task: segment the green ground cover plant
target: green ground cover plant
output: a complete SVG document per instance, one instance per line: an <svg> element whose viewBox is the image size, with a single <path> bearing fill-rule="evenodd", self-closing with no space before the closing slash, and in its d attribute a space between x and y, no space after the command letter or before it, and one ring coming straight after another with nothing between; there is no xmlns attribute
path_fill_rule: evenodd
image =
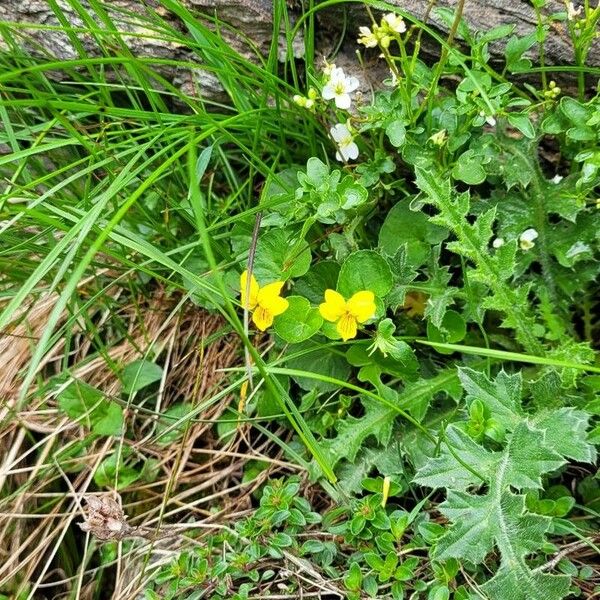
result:
<svg viewBox="0 0 600 600"><path fill-rule="evenodd" d="M175 0L132 14L97 0L49 2L60 25L38 25L39 30L64 32L76 54L66 61L48 55L31 39L31 26L0 22L0 357L0 448L0 598L280 598L557 600L600 596L600 489L596 447L600 442L599 282L600 71L586 60L599 28L600 7L566 5L558 14L535 0L538 28L520 37L511 23L485 32L470 30L460 10L433 9L450 27L450 37L383 2L366 2L360 27L346 26L343 42L358 48L355 68L315 56L315 19L323 10L351 8L338 0L306 5L294 22L285 3L273 3L273 32L284 32L286 59L275 34L268 55L242 56L229 46L214 15L197 15ZM195 72L198 62L132 55L122 20L144 24L140 34L163 45L188 48L224 90L221 102L172 84L166 71ZM573 65L546 66L543 44L560 27L573 42ZM375 90L366 89L365 69L376 65L382 76ZM297 39L305 41L302 59L290 51ZM421 52L427 43L437 48L434 61ZM502 49L502 62L492 61L491 47ZM181 28L164 18L164 10L178 17Z"/></svg>

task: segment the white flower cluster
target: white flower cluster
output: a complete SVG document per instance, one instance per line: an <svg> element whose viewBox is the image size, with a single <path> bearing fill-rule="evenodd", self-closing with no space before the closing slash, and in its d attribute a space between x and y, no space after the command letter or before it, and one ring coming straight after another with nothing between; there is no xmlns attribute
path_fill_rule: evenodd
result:
<svg viewBox="0 0 600 600"><path fill-rule="evenodd" d="M359 81L356 77L346 75L343 69L332 64L325 67L324 72L327 79L322 91L322 97L326 100L333 100L338 109L347 110L351 107L352 99L350 94L357 90L359 86ZM336 123L330 130L330 134L337 146L336 159L341 162L346 162L358 158L359 150L355 142L348 123Z"/></svg>
<svg viewBox="0 0 600 600"><path fill-rule="evenodd" d="M406 31L406 26L401 16L391 13L384 15L379 25L374 24L371 28L364 26L359 28L360 35L358 39L358 43L363 45L368 48L374 48L379 46L384 49L388 48L393 39Z"/></svg>

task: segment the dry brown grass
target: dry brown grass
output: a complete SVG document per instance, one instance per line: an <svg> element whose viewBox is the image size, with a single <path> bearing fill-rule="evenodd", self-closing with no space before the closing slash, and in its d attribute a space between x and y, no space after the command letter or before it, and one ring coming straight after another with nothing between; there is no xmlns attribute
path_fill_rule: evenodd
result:
<svg viewBox="0 0 600 600"><path fill-rule="evenodd" d="M19 390L21 374L57 297L45 295L23 313L21 322L0 339L0 351L4 364L0 380L3 420L0 436L1 459L0 476L0 589L31 597L92 597L97 591L97 542L76 525L83 520L82 498L99 492L92 481L95 469L114 449L127 446L143 461L152 460L156 475L152 481L139 480L122 492L123 509L130 525L146 532L126 553L121 544L116 559L107 567L112 583L102 592L103 597L136 598L149 571L142 566L148 560L154 565L166 561L184 544L193 544L196 535L181 536L184 531L201 533L239 519L251 509L251 495L268 474L299 469L283 460L280 449L268 438L242 422L226 443L217 439L213 425L235 398L224 392L232 381L222 369L242 362L238 339L229 333L222 319L158 288L152 296L121 304L119 313L91 315L107 347L108 357L97 355L93 341L80 332L71 332L76 343L70 350L71 377L95 386L108 397L124 405L127 436L90 439L88 430L66 417L58 408L55 396L65 385L43 390L43 384L60 369L64 355L64 340L59 341L40 366L37 390L31 390L25 407L16 413L14 401ZM155 357L164 369L164 376L150 404L124 400L114 365L122 366L145 356ZM167 446L156 443L156 416L181 400L192 403L197 413L181 440ZM245 465L249 459L261 459L272 466L250 485L241 483ZM116 315L128 330L116 340L112 320ZM85 447L84 451L56 461L57 451ZM286 437L283 430L274 433Z"/></svg>

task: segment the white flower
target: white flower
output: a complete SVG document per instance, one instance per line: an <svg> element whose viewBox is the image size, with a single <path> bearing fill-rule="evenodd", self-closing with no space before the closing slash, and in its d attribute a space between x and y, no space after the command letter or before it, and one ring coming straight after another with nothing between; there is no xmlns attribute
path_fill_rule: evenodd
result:
<svg viewBox="0 0 600 600"><path fill-rule="evenodd" d="M375 48L378 44L378 37L375 32L372 32L370 28L365 26L360 26L359 31L360 35L358 39L358 43L363 45L368 48Z"/></svg>
<svg viewBox="0 0 600 600"><path fill-rule="evenodd" d="M388 31L400 34L406 32L406 26L401 16L397 15L394 13L387 13L382 19L381 24L382 28L387 29Z"/></svg>
<svg viewBox="0 0 600 600"><path fill-rule="evenodd" d="M526 230L520 235L519 240L519 245L522 250L529 250L535 246L534 240L538 238L538 233L535 229L531 228Z"/></svg>
<svg viewBox="0 0 600 600"><path fill-rule="evenodd" d="M503 238L495 238L492 243L493 248L497 249L504 245L505 242Z"/></svg>
<svg viewBox="0 0 600 600"><path fill-rule="evenodd" d="M570 2L567 2L567 20L571 21L575 21L580 14L582 10L583 6L579 6L576 10L572 1L568 1Z"/></svg>
<svg viewBox="0 0 600 600"><path fill-rule="evenodd" d="M562 181L563 177L563 176L556 174L551 180L553 184L558 184Z"/></svg>
<svg viewBox="0 0 600 600"><path fill-rule="evenodd" d="M350 93L359 88L359 82L357 78L352 76L347 77L342 69L334 67L331 72L329 80L323 89L322 93L322 97L326 100L334 99L338 109L349 109L351 105Z"/></svg>
<svg viewBox="0 0 600 600"><path fill-rule="evenodd" d="M353 140L352 135L348 128L345 124L339 123L330 128L330 132L331 136L338 146L338 150L336 153L336 159L341 162L346 162L350 159L354 160L358 157L359 151L357 144Z"/></svg>

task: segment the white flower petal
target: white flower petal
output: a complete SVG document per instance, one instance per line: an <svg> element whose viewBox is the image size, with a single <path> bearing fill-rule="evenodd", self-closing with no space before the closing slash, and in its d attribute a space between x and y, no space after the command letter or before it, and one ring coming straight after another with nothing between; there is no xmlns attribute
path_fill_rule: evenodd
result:
<svg viewBox="0 0 600 600"><path fill-rule="evenodd" d="M335 97L335 103L337 108L346 110L350 108L351 104L351 99L349 93L345 93L339 94Z"/></svg>
<svg viewBox="0 0 600 600"><path fill-rule="evenodd" d="M355 160L358 157L359 153L359 149L356 143L353 142L349 144L342 150L345 155L347 159Z"/></svg>
<svg viewBox="0 0 600 600"><path fill-rule="evenodd" d="M360 85L359 80L355 77L350 77L346 79L346 91L348 92L352 92L358 89Z"/></svg>
<svg viewBox="0 0 600 600"><path fill-rule="evenodd" d="M335 87L334 85L331 81L325 85L322 91L322 97L326 100L330 100L334 98L336 94L335 91Z"/></svg>
<svg viewBox="0 0 600 600"><path fill-rule="evenodd" d="M521 234L519 239L522 241L533 241L538 238L538 232L533 228L531 228L526 230Z"/></svg>
<svg viewBox="0 0 600 600"><path fill-rule="evenodd" d="M346 138L351 137L351 135L347 126L341 123L339 123L330 128L330 133L335 142L339 143Z"/></svg>

